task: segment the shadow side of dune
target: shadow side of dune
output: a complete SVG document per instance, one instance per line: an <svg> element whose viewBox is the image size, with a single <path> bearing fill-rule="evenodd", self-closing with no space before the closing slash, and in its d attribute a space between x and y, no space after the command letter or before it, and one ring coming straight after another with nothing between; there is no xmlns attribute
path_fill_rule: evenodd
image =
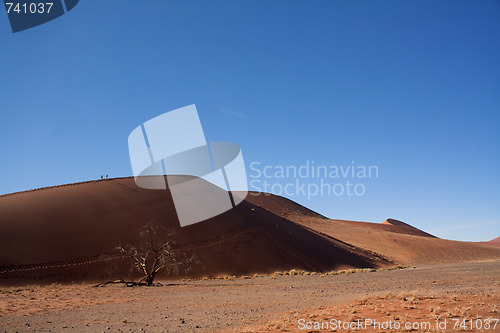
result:
<svg viewBox="0 0 500 333"><path fill-rule="evenodd" d="M28 281L54 282L116 279L139 277L138 273L130 269L130 259L113 250L118 245L137 243L140 230L144 225L153 221L174 231L175 248L186 253L195 253L199 259L188 273L181 271L173 277L191 277L212 276L224 274L241 275L298 269L319 272L350 268L375 268L388 266L395 263L372 252L361 249L327 235L319 233L246 201L229 211L208 220L182 228L179 225L169 190L147 190L137 187L132 178L118 178L35 190L0 197L0 223L3 232L0 236L0 282Z"/></svg>

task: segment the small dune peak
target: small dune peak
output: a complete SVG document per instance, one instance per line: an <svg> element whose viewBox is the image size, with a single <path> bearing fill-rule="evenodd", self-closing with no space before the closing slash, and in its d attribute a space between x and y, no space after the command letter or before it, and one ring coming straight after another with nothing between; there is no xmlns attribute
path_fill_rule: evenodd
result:
<svg viewBox="0 0 500 333"><path fill-rule="evenodd" d="M390 218L389 218L382 222L382 224L391 225L407 226L411 226L399 220L394 219Z"/></svg>
<svg viewBox="0 0 500 333"><path fill-rule="evenodd" d="M417 232L417 235L422 236L435 238L435 236L434 236L406 223L395 219L389 218L380 224L384 225L393 226L394 226L394 228L401 230L413 230L412 233ZM389 227L387 228L391 228L393 227Z"/></svg>

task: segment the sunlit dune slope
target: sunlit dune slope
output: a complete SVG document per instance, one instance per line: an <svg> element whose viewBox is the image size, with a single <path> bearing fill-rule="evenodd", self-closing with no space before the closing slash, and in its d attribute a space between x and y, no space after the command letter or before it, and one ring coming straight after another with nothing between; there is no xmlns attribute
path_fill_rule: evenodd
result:
<svg viewBox="0 0 500 333"><path fill-rule="evenodd" d="M312 230L317 231L353 245L357 247L376 252L395 261L406 264L427 264L451 262L494 260L500 259L500 250L491 246L495 244L496 240L491 241L490 246L481 243L463 242L440 239L403 222L392 219L388 219L382 223L375 223L329 219L319 216L315 216L310 210L284 198L272 195L254 193L254 195L249 195L248 200L255 204L279 215L284 216Z"/></svg>

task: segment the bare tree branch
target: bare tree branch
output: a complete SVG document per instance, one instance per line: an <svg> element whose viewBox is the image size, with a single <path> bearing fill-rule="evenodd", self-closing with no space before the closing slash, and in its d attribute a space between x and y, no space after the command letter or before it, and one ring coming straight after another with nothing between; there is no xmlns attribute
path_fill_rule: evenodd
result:
<svg viewBox="0 0 500 333"><path fill-rule="evenodd" d="M126 255L132 259L132 265L141 271L143 275L136 284L132 282L126 285L142 285L140 284L152 285L157 273L165 268L166 273L177 272L181 265L187 273L191 269L191 265L196 262L197 258L195 254L189 257L182 251L175 251L171 250L172 244L174 243L173 238L174 233L171 231L167 233L162 233L164 227L153 223L149 223L143 227L140 233L141 244L137 247L133 246L127 246L125 247L119 246L115 249Z"/></svg>

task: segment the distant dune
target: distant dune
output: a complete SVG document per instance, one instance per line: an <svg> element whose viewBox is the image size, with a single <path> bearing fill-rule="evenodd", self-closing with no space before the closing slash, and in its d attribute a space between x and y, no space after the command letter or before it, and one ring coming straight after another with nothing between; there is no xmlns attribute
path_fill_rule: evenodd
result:
<svg viewBox="0 0 500 333"><path fill-rule="evenodd" d="M494 239L486 242L481 242L484 244L492 246L500 247L500 237L498 237Z"/></svg>
<svg viewBox="0 0 500 333"><path fill-rule="evenodd" d="M372 251L386 258L408 265L479 261L500 259L500 250L491 246L490 242L496 242L496 240L485 243L464 242L447 240L438 238L403 222L393 219L388 219L381 223L376 223L330 219L326 219L318 214L311 213L308 209L284 198L272 195L262 194L256 196L250 196L246 199L253 203L298 223L308 228L336 238L357 247Z"/></svg>
<svg viewBox="0 0 500 333"><path fill-rule="evenodd" d="M419 236L430 237L436 238L432 235L414 227L404 222L394 219L390 218L381 223L384 225L398 226L398 229L392 229L393 231L396 230L407 230L407 232L400 232L402 233L415 235Z"/></svg>
<svg viewBox="0 0 500 333"><path fill-rule="evenodd" d="M175 246L179 251L194 252L200 260L186 276L208 276L222 274L238 275L289 270L294 268L312 271L328 271L337 269L370 267L374 268L388 266L394 263L373 253L320 233L245 201L234 209L204 222L180 228L169 190L146 190L136 186L133 177L93 181L0 196L0 282L41 280L46 281L68 281L113 279L130 276L130 260L114 250L117 245L137 244L141 227L153 221L175 231ZM303 216L320 216L295 205ZM179 181L189 179L179 176ZM280 207L279 202L271 206Z"/></svg>

